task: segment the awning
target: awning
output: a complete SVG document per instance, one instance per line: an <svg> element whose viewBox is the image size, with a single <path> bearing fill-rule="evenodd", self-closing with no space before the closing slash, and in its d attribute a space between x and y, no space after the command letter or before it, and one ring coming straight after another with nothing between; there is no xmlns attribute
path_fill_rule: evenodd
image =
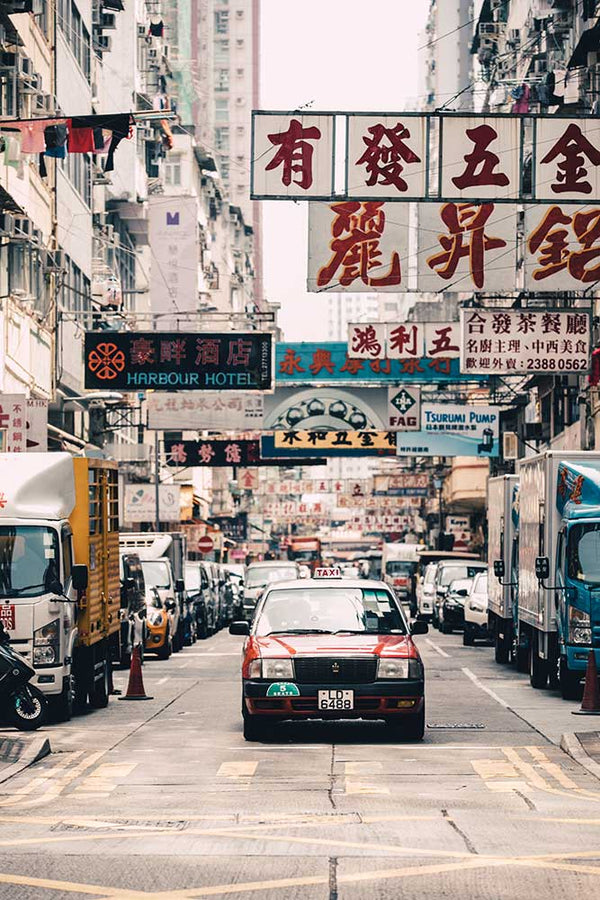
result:
<svg viewBox="0 0 600 900"><path fill-rule="evenodd" d="M0 185L0 211L12 213L19 215L25 215L24 210L16 203L11 195Z"/></svg>
<svg viewBox="0 0 600 900"><path fill-rule="evenodd" d="M600 50L600 19L593 27L583 32L575 49L567 65L569 69L583 66L587 66L588 52Z"/></svg>

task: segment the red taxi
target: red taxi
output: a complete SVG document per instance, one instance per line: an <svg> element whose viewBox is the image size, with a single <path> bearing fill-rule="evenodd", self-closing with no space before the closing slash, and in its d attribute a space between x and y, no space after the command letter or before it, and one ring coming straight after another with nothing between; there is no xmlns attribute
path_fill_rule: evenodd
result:
<svg viewBox="0 0 600 900"><path fill-rule="evenodd" d="M400 738L422 740L425 720L424 687L424 667L411 635L427 633L427 624L419 620L410 626L391 589L384 582L342 578L338 569L318 570L314 579L275 583L261 598L252 623L233 622L229 633L247 636L244 646L242 668L243 691L242 710L245 740L259 740L277 721L307 719L382 719L396 730Z"/></svg>

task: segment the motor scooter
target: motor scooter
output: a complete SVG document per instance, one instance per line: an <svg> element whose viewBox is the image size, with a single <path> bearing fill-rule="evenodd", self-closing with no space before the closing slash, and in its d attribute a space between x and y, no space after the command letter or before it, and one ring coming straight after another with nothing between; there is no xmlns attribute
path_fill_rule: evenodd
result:
<svg viewBox="0 0 600 900"><path fill-rule="evenodd" d="M0 621L0 718L21 730L28 731L37 729L44 724L47 718L48 706L46 698L40 690L29 683L35 672L25 659L10 646L9 636Z"/></svg>

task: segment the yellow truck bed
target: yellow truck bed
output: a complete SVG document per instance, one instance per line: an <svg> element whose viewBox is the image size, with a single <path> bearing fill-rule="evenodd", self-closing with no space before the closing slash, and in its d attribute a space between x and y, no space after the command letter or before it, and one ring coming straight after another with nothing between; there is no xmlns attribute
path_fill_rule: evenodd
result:
<svg viewBox="0 0 600 900"><path fill-rule="evenodd" d="M76 504L69 520L73 531L74 563L87 565L89 572L88 588L79 604L78 629L80 644L90 646L118 631L120 627L119 618L120 603L117 462L91 458L74 458Z"/></svg>

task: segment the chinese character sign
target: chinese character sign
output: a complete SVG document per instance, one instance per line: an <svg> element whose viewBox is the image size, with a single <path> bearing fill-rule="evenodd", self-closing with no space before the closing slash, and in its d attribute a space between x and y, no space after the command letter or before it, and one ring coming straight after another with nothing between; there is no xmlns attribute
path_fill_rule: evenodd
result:
<svg viewBox="0 0 600 900"><path fill-rule="evenodd" d="M266 435L261 438L261 455L262 459L282 457L300 457L309 456L324 457L347 456L386 456L395 455L395 433L376 431L299 431L277 432L272 435Z"/></svg>
<svg viewBox="0 0 600 900"><path fill-rule="evenodd" d="M482 204L452 202L440 204L418 204L419 232L417 278L419 290L428 292L445 291L501 291L513 284L516 261L516 249L517 215L515 206L506 207L492 203Z"/></svg>
<svg viewBox="0 0 600 900"><path fill-rule="evenodd" d="M184 422L186 430L242 431L261 430L263 425L263 395L259 394L232 393L225 397L218 392L189 392L181 394L174 392L150 392L147 397L148 428L160 430L180 430Z"/></svg>
<svg viewBox="0 0 600 900"><path fill-rule="evenodd" d="M198 306L198 217L196 198L183 196L167 197L162 195L151 197L149 201L149 241L152 251L150 286L150 300L152 313L161 314L161 326L166 329L177 328L178 313L195 312ZM188 317L181 321L182 327L188 329L190 321Z"/></svg>
<svg viewBox="0 0 600 900"><path fill-rule="evenodd" d="M441 137L443 164L440 168L440 196L447 198L468 199L492 198L517 199L519 195L520 181L520 132L521 122L518 117L476 117L448 116L441 118Z"/></svg>
<svg viewBox="0 0 600 900"><path fill-rule="evenodd" d="M552 116L537 119L535 140L536 158L534 195L537 199L550 200L556 202L574 200L600 200L600 120L596 117L569 120Z"/></svg>
<svg viewBox="0 0 600 900"><path fill-rule="evenodd" d="M348 141L347 196L390 199L421 197L425 191L427 174L426 147L427 119L422 116L386 116L354 115L347 118Z"/></svg>
<svg viewBox="0 0 600 900"><path fill-rule="evenodd" d="M251 196L257 199L273 197L285 198L329 198L333 192L334 120L332 116L315 114L287 113L267 114L253 111L252 156L252 177Z"/></svg>
<svg viewBox="0 0 600 900"><path fill-rule="evenodd" d="M600 280L600 206L591 206L558 203L549 205L525 207L525 289L532 291L580 291L590 287Z"/></svg>
<svg viewBox="0 0 600 900"><path fill-rule="evenodd" d="M412 472L390 475L375 475L373 485L373 496L404 497L424 497L428 496L430 488L430 477L428 473L423 473Z"/></svg>
<svg viewBox="0 0 600 900"><path fill-rule="evenodd" d="M232 467L237 466L246 467L260 464L260 445L258 440L217 440L207 439L194 441L186 440L171 440L165 442L165 461L168 466L187 467Z"/></svg>
<svg viewBox="0 0 600 900"><path fill-rule="evenodd" d="M288 431L298 429L316 431L355 431L360 430L381 431L394 430L387 404L387 393L385 388L341 388L334 386L323 385L303 388L277 387L274 393L265 397L264 408L264 429L271 431Z"/></svg>
<svg viewBox="0 0 600 900"><path fill-rule="evenodd" d="M496 310L469 308L461 310L461 355L460 364L462 373L485 374L513 374L526 372L567 373L585 373L589 369L590 347L590 316L588 311L575 309L570 311L540 310Z"/></svg>
<svg viewBox="0 0 600 900"><path fill-rule="evenodd" d="M25 395L15 394L11 395L5 394L0 396L0 435L2 442L2 451L7 452L22 452L26 451L27 429L27 401Z"/></svg>
<svg viewBox="0 0 600 900"><path fill-rule="evenodd" d="M426 357L441 359L451 359L458 358L460 354L459 340L460 328L458 323L405 323L353 323L348 326L348 356L352 359L419 359Z"/></svg>
<svg viewBox="0 0 600 900"><path fill-rule="evenodd" d="M397 445L398 455L421 456L465 456L490 457L499 455L499 409L491 406L423 403L421 413L421 431L397 434Z"/></svg>
<svg viewBox="0 0 600 900"><path fill-rule="evenodd" d="M407 265L409 209L408 205L388 204L381 202L349 201L330 204L312 203L309 208L308 291L365 292L406 290L404 269Z"/></svg>
<svg viewBox="0 0 600 900"><path fill-rule="evenodd" d="M272 386L272 336L266 333L116 332L88 332L85 336L85 385L86 389L161 390L213 390L228 391L269 390Z"/></svg>

